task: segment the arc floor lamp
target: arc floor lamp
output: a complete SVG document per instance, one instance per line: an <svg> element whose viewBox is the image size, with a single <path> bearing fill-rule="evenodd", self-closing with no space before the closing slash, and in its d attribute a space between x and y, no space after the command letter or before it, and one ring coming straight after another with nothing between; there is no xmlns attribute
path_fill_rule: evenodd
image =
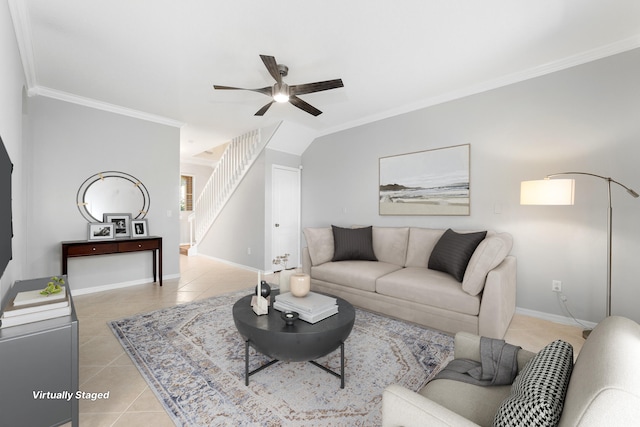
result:
<svg viewBox="0 0 640 427"><path fill-rule="evenodd" d="M611 316L611 297L612 273L612 213L613 215L612 203L611 184L614 183L625 189L627 193L636 198L640 197L637 192L612 178L590 173L582 172L564 172L547 175L543 180L525 181L521 182L521 195L520 204L525 205L574 205L574 195L575 179L550 179L558 176L569 175L585 175L597 178L606 181L608 189L607 243L607 287L606 316ZM585 331L582 335L586 338L590 331Z"/></svg>

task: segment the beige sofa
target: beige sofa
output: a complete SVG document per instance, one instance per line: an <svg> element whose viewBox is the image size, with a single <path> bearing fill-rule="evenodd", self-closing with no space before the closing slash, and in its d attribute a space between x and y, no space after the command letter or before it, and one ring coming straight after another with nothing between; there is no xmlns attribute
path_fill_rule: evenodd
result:
<svg viewBox="0 0 640 427"><path fill-rule="evenodd" d="M411 227L371 227L372 248L376 261L356 259L333 261L336 249L332 227L303 229L307 245L303 250L303 271L311 276L311 286L313 290L342 297L356 306L451 333L462 331L494 338L503 338L515 311L516 285L516 258L509 255L512 245L512 237L507 233L487 232L486 236L477 246L466 266L461 282L448 273L428 268L432 253L447 233L465 235L448 230Z"/></svg>
<svg viewBox="0 0 640 427"><path fill-rule="evenodd" d="M566 375L564 400L560 397L538 395L534 398L545 410L541 418L552 413L548 406L558 402L559 419L558 426L600 427L607 426L623 427L640 425L640 369L636 363L640 358L640 325L627 318L619 317L608 317L594 329L584 344L572 369L567 373L565 369L559 367L563 362L552 363L554 359L548 358L541 363L535 364L543 350L537 356L520 349L518 360L520 369L531 359L529 366L520 372L512 386L483 387L452 380L438 379L432 381L423 389L417 393L396 385L388 386L383 395L383 427L449 426L532 425L554 425L557 420L515 421L518 417L528 417L541 408L534 403L521 401L519 406L513 404L514 400L521 399L527 382L539 382L541 378L547 380ZM463 333L456 336L455 357L480 360L479 346L480 338ZM538 387L535 393L560 393L560 388ZM540 370L536 377L535 366Z"/></svg>

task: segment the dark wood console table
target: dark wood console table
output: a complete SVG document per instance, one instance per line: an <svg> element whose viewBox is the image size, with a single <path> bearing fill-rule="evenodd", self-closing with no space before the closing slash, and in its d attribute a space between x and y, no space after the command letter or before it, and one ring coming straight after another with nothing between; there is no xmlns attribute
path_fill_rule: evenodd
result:
<svg viewBox="0 0 640 427"><path fill-rule="evenodd" d="M158 281L160 286L162 286L162 237L153 236L143 237L126 239L104 240L93 241L88 240L70 241L62 242L62 274L67 275L68 258L99 255L125 253L144 251L152 251L153 255L153 278L154 282Z"/></svg>

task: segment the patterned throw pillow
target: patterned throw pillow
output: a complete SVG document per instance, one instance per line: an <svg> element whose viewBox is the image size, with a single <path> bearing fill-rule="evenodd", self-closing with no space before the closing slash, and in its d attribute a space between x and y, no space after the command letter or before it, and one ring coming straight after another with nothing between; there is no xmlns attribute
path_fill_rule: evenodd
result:
<svg viewBox="0 0 640 427"><path fill-rule="evenodd" d="M332 261L355 260L364 260L377 261L373 250L372 231L372 226L357 228L343 228L332 225L332 229L334 238L334 253Z"/></svg>
<svg viewBox="0 0 640 427"><path fill-rule="evenodd" d="M573 367L573 348L570 344L561 340L557 340L543 348L522 370L513 383L510 395L503 401L496 414L493 427L507 427L556 426L561 416L565 397Z"/></svg>
<svg viewBox="0 0 640 427"><path fill-rule="evenodd" d="M453 276L458 282L462 282L466 270L469 262L474 252L480 243L486 238L487 231L468 233L457 233L450 229L447 229L435 246L430 256L428 264L429 269L445 272Z"/></svg>

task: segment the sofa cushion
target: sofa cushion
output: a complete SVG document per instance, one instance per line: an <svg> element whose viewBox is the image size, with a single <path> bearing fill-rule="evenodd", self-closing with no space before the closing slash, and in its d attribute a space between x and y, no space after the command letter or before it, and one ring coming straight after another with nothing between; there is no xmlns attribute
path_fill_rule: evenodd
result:
<svg viewBox="0 0 640 427"><path fill-rule="evenodd" d="M490 234L479 244L470 259L463 278L462 285L462 289L471 295L478 295L483 289L487 275L493 269L501 263L511 250L513 242L512 236L507 233Z"/></svg>
<svg viewBox="0 0 640 427"><path fill-rule="evenodd" d="M332 260L334 253L334 239L332 229L327 227L322 228L306 228L303 230L307 244L312 265L319 265Z"/></svg>
<svg viewBox="0 0 640 427"><path fill-rule="evenodd" d="M354 260L350 261L332 262L317 266L313 266L311 270L311 278L340 285L371 292L375 292L377 279L402 267L392 264L375 261L363 261Z"/></svg>
<svg viewBox="0 0 640 427"><path fill-rule="evenodd" d="M487 232L457 233L450 229L447 229L435 246L430 256L428 265L429 269L441 271L451 274L458 282L462 282L469 261L477 247L486 236Z"/></svg>
<svg viewBox="0 0 640 427"><path fill-rule="evenodd" d="M334 253L332 261L356 260L377 261L373 249L372 228L371 226L359 228L343 228L332 225L332 229L334 240Z"/></svg>
<svg viewBox="0 0 640 427"><path fill-rule="evenodd" d="M373 227L372 231L373 243L373 248L376 258L380 261L402 266L405 264L409 234L409 227Z"/></svg>
<svg viewBox="0 0 640 427"><path fill-rule="evenodd" d="M480 426L490 426L494 419L497 410L505 399L509 394L511 385L495 386L480 386L453 380L443 379L437 379L429 382L419 393L429 399L475 423Z"/></svg>
<svg viewBox="0 0 640 427"><path fill-rule="evenodd" d="M437 242L442 236L445 230L441 229L433 229L412 227L409 231L409 239L406 258L405 267L418 267L427 268L430 255Z"/></svg>
<svg viewBox="0 0 640 427"><path fill-rule="evenodd" d="M443 272L421 268L408 267L390 273L379 278L376 283L376 292L380 294L460 313L478 316L481 299L477 296L472 296L463 291L460 284L450 275Z"/></svg>
<svg viewBox="0 0 640 427"><path fill-rule="evenodd" d="M522 370L512 385L510 394L499 407L493 425L497 427L518 425L527 426L556 426L561 416L566 393L573 366L573 349L570 344L561 340L556 340L541 350Z"/></svg>

